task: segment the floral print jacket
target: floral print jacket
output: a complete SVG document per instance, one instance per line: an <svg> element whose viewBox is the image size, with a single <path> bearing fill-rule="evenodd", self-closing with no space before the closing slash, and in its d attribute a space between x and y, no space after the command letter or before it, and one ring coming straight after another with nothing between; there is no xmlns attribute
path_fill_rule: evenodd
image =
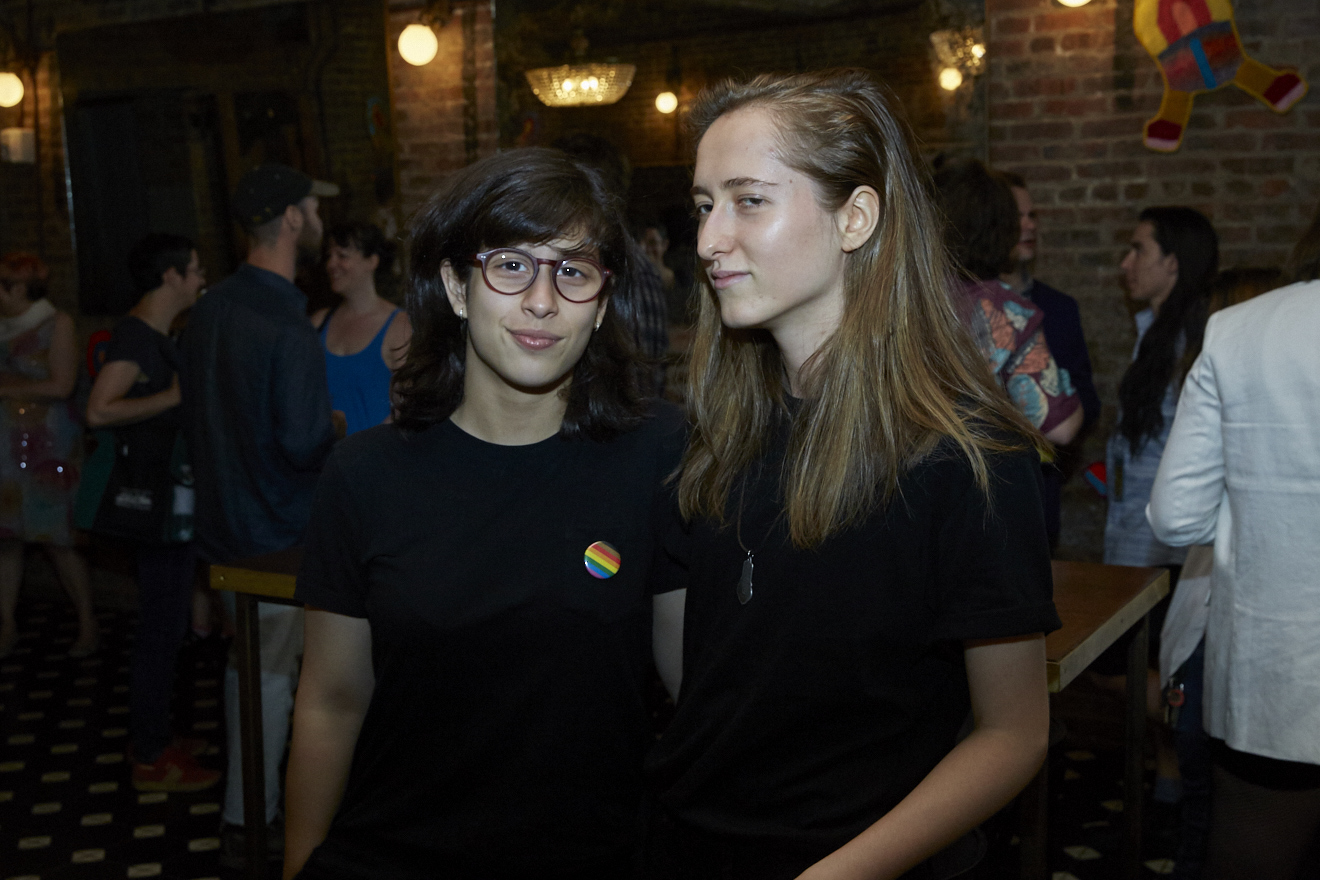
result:
<svg viewBox="0 0 1320 880"><path fill-rule="evenodd" d="M1080 407L1080 401L1067 370L1058 366L1050 352L1042 328L1044 312L997 280L963 282L961 312L990 368L1017 408L1043 433L1050 431Z"/></svg>

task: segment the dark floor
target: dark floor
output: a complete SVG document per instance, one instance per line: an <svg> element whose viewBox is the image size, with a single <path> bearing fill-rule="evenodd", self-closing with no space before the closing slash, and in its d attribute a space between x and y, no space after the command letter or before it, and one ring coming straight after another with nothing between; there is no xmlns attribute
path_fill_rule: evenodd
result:
<svg viewBox="0 0 1320 880"><path fill-rule="evenodd" d="M0 880L55 880L59 878L230 878L218 865L221 786L196 794L138 793L131 785L127 758L128 668L134 617L128 612L100 611L103 649L92 657L77 661L66 656L77 626L67 603L29 602L20 607L21 638L16 653L0 662ZM1117 859L1122 803L1121 707L1080 685L1056 704L1056 713L1073 733L1051 752L1051 880L1108 880L1119 875ZM208 738L212 744L200 762L218 769L223 768L223 645L212 639L186 647L180 658L175 714L178 733ZM991 824L991 854L974 873L977 880L1016 878L1016 848L1011 817ZM1147 877L1171 872L1172 834L1158 834L1156 815L1146 836Z"/></svg>

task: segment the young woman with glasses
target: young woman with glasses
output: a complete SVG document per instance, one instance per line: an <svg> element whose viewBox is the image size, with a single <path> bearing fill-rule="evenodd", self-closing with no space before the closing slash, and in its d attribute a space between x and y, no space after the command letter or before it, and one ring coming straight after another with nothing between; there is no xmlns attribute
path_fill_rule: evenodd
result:
<svg viewBox="0 0 1320 880"><path fill-rule="evenodd" d="M288 786L285 877L621 878L632 868L643 785L641 760L652 738L648 706L654 605L657 649L676 657L671 597L651 597L652 516L661 483L682 453L681 421L642 398L629 329L633 277L621 214L597 173L554 151L515 149L459 171L418 217L412 232L408 309L414 330L408 358L394 379L395 422L354 434L339 445L321 477L296 593L307 608L305 659L297 698Z"/></svg>
<svg viewBox="0 0 1320 880"><path fill-rule="evenodd" d="M690 112L698 142L693 189L704 278L689 381L692 434L677 487L682 516L663 544L672 585L687 584L681 688L674 717L647 764L659 801L646 846L650 878L878 878L951 876L977 857L944 850L1004 805L1034 775L1046 752L1048 717L1043 633L1057 627L1039 485L1041 438L997 385L957 312L954 280L927 185L880 88L862 71L838 71L722 84L702 94Z"/></svg>

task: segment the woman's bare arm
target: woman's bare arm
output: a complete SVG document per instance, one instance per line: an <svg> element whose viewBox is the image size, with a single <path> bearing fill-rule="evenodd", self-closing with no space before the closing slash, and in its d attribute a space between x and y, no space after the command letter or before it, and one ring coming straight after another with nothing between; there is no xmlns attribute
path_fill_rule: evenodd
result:
<svg viewBox="0 0 1320 880"><path fill-rule="evenodd" d="M343 794L356 742L374 690L370 627L367 620L333 613L308 606L306 611L304 657L295 706L292 742L286 782L286 813L284 878L293 878L302 868L314 849L324 840Z"/></svg>
<svg viewBox="0 0 1320 880"><path fill-rule="evenodd" d="M1043 635L965 644L965 655L975 727L974 732L956 746L904 800L860 835L801 874L799 880L885 880L896 877L949 844L999 810L1030 781L1044 760L1048 744L1049 711Z"/></svg>
<svg viewBox="0 0 1320 880"><path fill-rule="evenodd" d="M169 388L147 396L135 398L124 397L136 383L141 371L137 362L117 360L106 363L98 374L90 392L86 415L88 424L94 428L126 425L145 420L179 405L181 399L177 373Z"/></svg>

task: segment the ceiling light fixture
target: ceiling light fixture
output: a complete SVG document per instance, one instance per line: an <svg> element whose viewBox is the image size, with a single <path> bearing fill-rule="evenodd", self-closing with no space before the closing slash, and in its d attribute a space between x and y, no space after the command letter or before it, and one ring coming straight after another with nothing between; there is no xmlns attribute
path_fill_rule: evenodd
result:
<svg viewBox="0 0 1320 880"><path fill-rule="evenodd" d="M534 95L543 103L550 107L599 106L613 104L623 97L631 86L636 70L635 65L615 63L588 63L583 61L588 43L584 35L576 33L571 43L576 62L553 67L534 68L524 73Z"/></svg>
<svg viewBox="0 0 1320 880"><path fill-rule="evenodd" d="M669 114L675 111L678 105L678 100L676 95L670 91L665 91L658 94L655 100L656 109L662 114Z"/></svg>
<svg viewBox="0 0 1320 880"><path fill-rule="evenodd" d="M16 106L22 101L25 91L21 78L12 72L0 72L0 107L9 108Z"/></svg>
<svg viewBox="0 0 1320 880"><path fill-rule="evenodd" d="M398 49L401 57L408 63L415 66L424 66L434 59L438 51L438 39L432 28L424 24L414 23L405 27L398 38Z"/></svg>

